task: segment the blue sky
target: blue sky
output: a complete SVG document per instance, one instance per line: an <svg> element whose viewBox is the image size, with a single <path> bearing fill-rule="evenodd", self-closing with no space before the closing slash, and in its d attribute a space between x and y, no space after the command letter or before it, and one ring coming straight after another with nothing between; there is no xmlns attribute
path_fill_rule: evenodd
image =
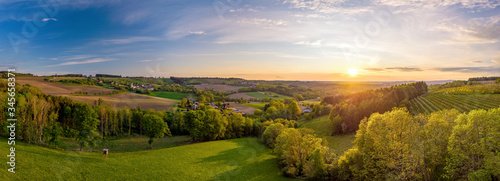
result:
<svg viewBox="0 0 500 181"><path fill-rule="evenodd" d="M250 79L309 80L426 80L465 79L469 77L500 75L500 1L442 0L416 0L412 1L366 0L355 1L341 0L209 0L200 1L180 0L137 1L117 0L104 1L92 0L46 0L36 1L0 0L0 68L15 66L19 72L28 72L40 75L74 73L89 74L104 73L134 76L205 76L238 77ZM357 75L350 75L348 70L356 70Z"/></svg>

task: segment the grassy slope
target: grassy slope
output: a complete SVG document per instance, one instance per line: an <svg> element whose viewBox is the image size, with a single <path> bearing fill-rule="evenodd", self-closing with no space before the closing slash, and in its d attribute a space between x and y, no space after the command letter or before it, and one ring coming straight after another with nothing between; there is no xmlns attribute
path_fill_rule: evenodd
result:
<svg viewBox="0 0 500 181"><path fill-rule="evenodd" d="M278 94L271 92L266 92L264 93L271 94L271 95L270 95L263 94L259 92L245 92L246 95L247 93L247 95L261 99L264 98L280 99L287 98L291 98L288 96L286 96ZM270 96L273 95L275 95L278 97Z"/></svg>
<svg viewBox="0 0 500 181"><path fill-rule="evenodd" d="M100 152L77 152L56 150L26 143L16 143L16 174L7 173L8 164L1 164L0 180L123 180L244 180L284 180L288 179L280 175L280 171L277 165L277 161L268 148L261 144L257 138L243 138L237 139L199 143L169 148L143 151L118 153L110 151L109 158L105 159ZM0 144L0 155L8 155L7 139L0 137L0 142L6 144Z"/></svg>
<svg viewBox="0 0 500 181"><path fill-rule="evenodd" d="M183 99L181 98L186 98L191 94L187 93L172 92L162 91L152 91L151 94L152 96L157 97L165 98L175 100L180 101Z"/></svg>
<svg viewBox="0 0 500 181"><path fill-rule="evenodd" d="M269 103L270 102L265 102L263 103L250 103L242 104L242 105L255 108L258 109L264 110L262 109L266 106L264 105Z"/></svg>
<svg viewBox="0 0 500 181"><path fill-rule="evenodd" d="M325 138L328 142L328 146L333 149L335 153L339 156L343 154L343 152L353 147L353 142L355 138L355 133L352 133L343 135L339 135L331 136L331 132L328 128L329 120L328 116L324 116L308 121L300 121L299 123L299 127L309 128L315 130L316 135L319 137Z"/></svg>
<svg viewBox="0 0 500 181"><path fill-rule="evenodd" d="M107 140L103 141L100 145L95 148L95 150L101 150L105 148L113 151L114 152L122 152L141 151L149 149L148 139L149 140L148 136L136 135L134 136L117 138L113 137ZM189 144L190 138L189 136L174 136L172 137L166 137L155 139L153 145L152 145L154 149L158 149L167 148ZM62 141L59 147L68 150L76 150L80 148L76 140L71 138L61 138Z"/></svg>

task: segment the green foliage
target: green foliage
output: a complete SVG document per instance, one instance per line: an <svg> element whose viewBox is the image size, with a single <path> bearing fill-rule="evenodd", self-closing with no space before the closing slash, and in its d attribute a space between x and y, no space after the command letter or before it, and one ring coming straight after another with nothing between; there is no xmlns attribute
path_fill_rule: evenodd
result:
<svg viewBox="0 0 500 181"><path fill-rule="evenodd" d="M97 143L97 139L100 137L98 132L97 131L97 125L99 124L99 120L97 118L97 114L91 106L87 104L83 103L78 103L75 108L74 114L75 116L76 121L78 124L78 128L79 134L78 132L77 140L79 141L80 149L81 151L83 148L90 147L94 147Z"/></svg>
<svg viewBox="0 0 500 181"><path fill-rule="evenodd" d="M150 138L148 142L150 146L150 148L152 148L152 144L154 140L154 138L160 138L164 137L165 134L171 137L171 133L168 127L168 124L160 117L156 115L152 114L147 114L149 115L144 115L143 119L143 123L145 132L146 135Z"/></svg>
<svg viewBox="0 0 500 181"><path fill-rule="evenodd" d="M46 138L48 145L58 147L60 143L60 136L61 136L63 132L63 128L61 127L59 122L57 122L58 116L57 114L53 113L52 112L49 116L49 125L47 125L44 129L44 137Z"/></svg>
<svg viewBox="0 0 500 181"><path fill-rule="evenodd" d="M254 112L254 116L255 115L259 116L262 115L262 111L260 109L256 109Z"/></svg>
<svg viewBox="0 0 500 181"><path fill-rule="evenodd" d="M453 129L452 134L449 139L447 151L450 155L447 161L445 169L447 178L455 180L468 179L475 180L479 180L493 176L498 180L500 177L500 148L497 146L500 145L500 108L487 111L485 110L474 110L467 114L461 114L455 122L457 124Z"/></svg>
<svg viewBox="0 0 500 181"><path fill-rule="evenodd" d="M296 129L294 128L285 128L282 132L276 139L276 144L273 150L277 155L284 174L291 177L304 176L317 179L327 177L327 167L331 166L333 156L326 145L326 142L322 139L315 136L313 130L305 128Z"/></svg>
<svg viewBox="0 0 500 181"><path fill-rule="evenodd" d="M426 93L427 93L427 86L425 82L416 82L409 84L405 84L389 88L385 88L374 90L370 90L347 95L341 95L330 97L326 97L322 102L335 105L334 106L331 111L332 112L330 116L332 120L338 115L341 119L341 124L336 124L335 133L338 130L343 130L343 133L352 132L356 131L360 122L363 118L368 117L373 113L383 113L390 110L404 102L415 98Z"/></svg>
<svg viewBox="0 0 500 181"><path fill-rule="evenodd" d="M294 115L292 116L297 116L301 114L301 111L296 101L292 101L288 106L288 110L290 114Z"/></svg>
<svg viewBox="0 0 500 181"><path fill-rule="evenodd" d="M285 128L286 127L282 124L280 123L276 123L268 126L262 134L261 138L262 138L263 143L270 147L270 148L274 148L276 141L276 139Z"/></svg>

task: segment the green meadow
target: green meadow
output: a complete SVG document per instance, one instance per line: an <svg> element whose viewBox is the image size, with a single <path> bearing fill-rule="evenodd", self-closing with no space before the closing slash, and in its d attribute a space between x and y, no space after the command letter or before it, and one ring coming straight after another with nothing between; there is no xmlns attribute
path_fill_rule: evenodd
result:
<svg viewBox="0 0 500 181"><path fill-rule="evenodd" d="M289 96L282 95L272 92L262 92L266 94L263 94L259 92L246 92L244 93L250 96L255 97L260 99L267 98L277 99L290 98Z"/></svg>
<svg viewBox="0 0 500 181"><path fill-rule="evenodd" d="M353 147L353 142L355 139L355 133L351 133L347 134L339 135L332 136L330 126L327 126L330 124L328 116L323 116L307 121L300 121L299 123L299 127L302 128L309 128L314 130L317 136L326 139L328 142L328 146L332 149L333 149L335 154L339 156L343 154L343 152Z"/></svg>
<svg viewBox="0 0 500 181"><path fill-rule="evenodd" d="M113 152L112 148L107 159L101 152L85 152L58 150L21 142L16 143L16 173L7 172L8 164L2 164L0 168L6 171L0 175L0 180L4 181L9 180L290 180L282 176L277 164L277 160L270 150L256 138L242 138L229 140L205 142L174 147L132 152ZM0 142L6 143L0 145L0 155L7 155L9 148L6 138L0 138Z"/></svg>
<svg viewBox="0 0 500 181"><path fill-rule="evenodd" d="M263 110L266 104L270 103L269 102L265 102L263 103L250 103L242 104L242 105L255 108L258 109L259 109Z"/></svg>
<svg viewBox="0 0 500 181"><path fill-rule="evenodd" d="M169 99L180 101L184 98L188 98L190 94L190 93L171 92L163 91L152 91L150 95L156 97L166 98Z"/></svg>

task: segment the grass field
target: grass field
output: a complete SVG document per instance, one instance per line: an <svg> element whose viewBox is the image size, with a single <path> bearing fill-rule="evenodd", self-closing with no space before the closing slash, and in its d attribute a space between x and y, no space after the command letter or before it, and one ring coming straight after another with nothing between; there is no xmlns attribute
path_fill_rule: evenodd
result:
<svg viewBox="0 0 500 181"><path fill-rule="evenodd" d="M78 152L57 150L20 142L16 143L16 174L7 173L8 165L4 163L0 167L1 171L0 180L4 181L13 180L290 180L281 175L281 172L277 165L277 160L270 150L256 138L242 138L238 139L207 142L185 145L176 147L143 151L115 153L111 148L108 158L104 158L101 152ZM0 144L0 155L8 155L8 144ZM7 139L0 137L0 142L7 143Z"/></svg>
<svg viewBox="0 0 500 181"><path fill-rule="evenodd" d="M486 109L495 108L500 106L500 94L454 94L438 93L432 92L416 98L410 101L410 105L408 107L411 113L416 114L422 113L423 114L429 114L435 111L446 109L455 109L461 112L468 112L475 109Z"/></svg>
<svg viewBox="0 0 500 181"><path fill-rule="evenodd" d="M333 149L335 154L339 156L340 156L344 153L343 152L353 147L353 142L355 138L355 133L352 133L343 135L339 135L331 136L331 130L329 130L329 120L328 116L324 116L308 121L300 121L299 123L299 127L302 128L309 128L315 130L316 135L319 137L324 138L328 141L328 146L332 149Z"/></svg>
<svg viewBox="0 0 500 181"><path fill-rule="evenodd" d="M180 101L184 98L188 98L190 94L191 93L182 93L176 92L158 91L152 91L150 95L156 97L166 98L169 99ZM192 98L195 99L195 97Z"/></svg>
<svg viewBox="0 0 500 181"><path fill-rule="evenodd" d="M129 137L110 137L109 139L103 140L99 144L94 150L110 149L114 152L127 152L148 150L149 146L148 142L149 138L145 136L141 135L134 135ZM188 136L173 136L171 137L165 137L157 139L156 138L152 146L154 149L158 149L174 147L189 144L191 138ZM59 147L66 150L79 150L78 142L74 139L70 138L61 138L61 143Z"/></svg>
<svg viewBox="0 0 500 181"><path fill-rule="evenodd" d="M265 98L280 99L287 98L291 98L288 96L286 96L271 92L245 92L245 94L246 94L253 97L261 99Z"/></svg>
<svg viewBox="0 0 500 181"><path fill-rule="evenodd" d="M250 103L242 104L242 105L255 108L258 109L264 110L263 109L266 103L267 104L270 102L262 102L264 103L258 102L254 102L256 103Z"/></svg>

